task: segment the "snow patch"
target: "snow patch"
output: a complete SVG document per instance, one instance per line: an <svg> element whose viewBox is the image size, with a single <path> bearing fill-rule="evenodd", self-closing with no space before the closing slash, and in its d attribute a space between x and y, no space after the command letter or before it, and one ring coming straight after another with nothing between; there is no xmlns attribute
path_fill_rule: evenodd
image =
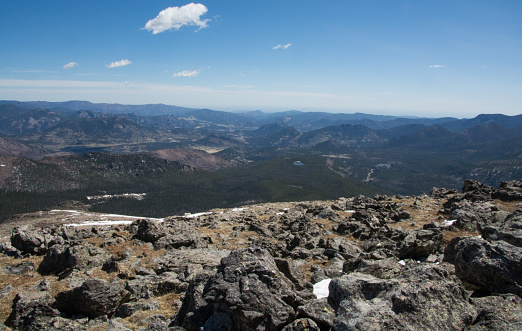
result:
<svg viewBox="0 0 522 331"><path fill-rule="evenodd" d="M457 220L445 220L442 225L445 227L448 227L454 224Z"/></svg>
<svg viewBox="0 0 522 331"><path fill-rule="evenodd" d="M400 260L398 263L403 266L406 266L406 262L404 260Z"/></svg>
<svg viewBox="0 0 522 331"><path fill-rule="evenodd" d="M201 216L212 214L212 212L200 212L202 213L197 213L193 214L185 213L184 218L195 218Z"/></svg>
<svg viewBox="0 0 522 331"><path fill-rule="evenodd" d="M332 279L325 279L313 285L313 294L316 295L316 298L319 299L323 298L328 297L329 293L329 285Z"/></svg>
<svg viewBox="0 0 522 331"><path fill-rule="evenodd" d="M348 213L353 213L356 211L354 210L346 210L343 212Z"/></svg>
<svg viewBox="0 0 522 331"><path fill-rule="evenodd" d="M2 164L0 164L0 167L6 167L8 165Z"/></svg>
<svg viewBox="0 0 522 331"><path fill-rule="evenodd" d="M231 210L234 212L236 212L245 210L247 208L235 208Z"/></svg>
<svg viewBox="0 0 522 331"><path fill-rule="evenodd" d="M84 222L80 223L69 224L63 225L66 226L76 227L83 226L102 226L121 225L127 225L132 223L133 221L124 220L114 221L105 220L103 221Z"/></svg>
<svg viewBox="0 0 522 331"><path fill-rule="evenodd" d="M90 196L86 196L87 200L105 200L113 198L120 198L118 197L126 198L130 198L138 200L143 200L146 195L146 193L122 193L124 194L108 195L109 194L104 195Z"/></svg>
<svg viewBox="0 0 522 331"><path fill-rule="evenodd" d="M90 213L74 210L61 210L55 209L48 213L53 214L59 212L63 212L73 214L69 217L86 216L100 218L100 220L88 221L81 222L77 223L68 224L64 224L64 226L72 226L76 227L81 226L105 226L127 224L131 224L134 220L141 219L147 219L162 222L165 220L162 218L153 218L137 216L122 215L116 214L96 214ZM108 218L118 218L114 220L109 220ZM69 221L66 219L62 219L62 221ZM121 220L121 218L128 219L126 220Z"/></svg>

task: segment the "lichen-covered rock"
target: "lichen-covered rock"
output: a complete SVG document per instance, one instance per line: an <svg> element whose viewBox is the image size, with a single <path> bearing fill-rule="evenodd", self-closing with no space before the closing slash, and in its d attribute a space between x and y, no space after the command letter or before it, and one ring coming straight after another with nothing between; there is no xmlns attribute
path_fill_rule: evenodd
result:
<svg viewBox="0 0 522 331"><path fill-rule="evenodd" d="M188 287L188 283L180 280L177 274L168 272L166 272L158 276L139 276L134 279L127 281L125 288L129 293L131 298L135 300L144 299L149 299L153 297L163 295L169 293L183 293Z"/></svg>
<svg viewBox="0 0 522 331"><path fill-rule="evenodd" d="M362 259L355 269L356 272L362 273L369 274L378 278L385 279L390 279L399 275L401 271L402 267L399 263L398 259L391 257L381 259Z"/></svg>
<svg viewBox="0 0 522 331"><path fill-rule="evenodd" d="M70 245L55 245L50 248L39 266L38 270L43 273L59 273L68 269L88 270L88 269L102 266L113 259L113 256L103 249L99 248L87 243L82 244Z"/></svg>
<svg viewBox="0 0 522 331"><path fill-rule="evenodd" d="M273 258L266 250L254 247L233 251L228 257L222 259L221 264L216 274L211 276L204 276L192 282L185 295L183 304L172 325L182 326L188 330L198 330L208 322L218 319L222 321L230 321L225 323L228 329L237 330L272 330L281 328L295 319L296 313L295 308L304 302L296 295L294 285L279 271Z"/></svg>
<svg viewBox="0 0 522 331"><path fill-rule="evenodd" d="M117 317L125 318L130 316L134 314L135 312L140 311L155 310L159 309L159 303L156 301L152 301L150 300L148 301L130 302L122 304L118 309L115 315Z"/></svg>
<svg viewBox="0 0 522 331"><path fill-rule="evenodd" d="M8 320L8 324L20 330L40 330L45 329L48 324L50 319L56 317L60 317L60 312L52 307L54 299L48 291L37 291L27 291L17 294L13 301L11 314Z"/></svg>
<svg viewBox="0 0 522 331"><path fill-rule="evenodd" d="M502 223L509 214L508 212L499 210L496 205L488 201L482 201L474 202L467 200L463 200L452 204L449 211L449 219L457 220L454 226L461 230L470 231L475 231L483 227Z"/></svg>
<svg viewBox="0 0 522 331"><path fill-rule="evenodd" d="M24 261L14 265L5 267L4 269L4 273L8 274L21 275L26 274L32 271L36 271L36 267L33 262L29 261Z"/></svg>
<svg viewBox="0 0 522 331"><path fill-rule="evenodd" d="M477 311L478 315L470 329L473 330L489 330L493 331L508 330L522 330L522 299L515 295L505 295L501 296L491 296L471 298L470 301Z"/></svg>
<svg viewBox="0 0 522 331"><path fill-rule="evenodd" d="M336 317L334 323L334 329L347 330L376 330L376 326L381 330L417 330L421 329L444 330L462 329L471 324L476 316L476 310L468 303L468 295L461 282L452 273L452 267L448 265L424 265L409 269L405 269L399 277L389 280L383 280L367 274L353 273L331 281L328 301L336 311Z"/></svg>
<svg viewBox="0 0 522 331"><path fill-rule="evenodd" d="M87 279L81 286L68 291L58 293L54 306L61 311L69 315L81 314L90 318L94 318L106 315L110 317L114 314L121 304L127 300L128 294L126 290L120 285L116 284L112 284L104 280L96 279Z"/></svg>
<svg viewBox="0 0 522 331"><path fill-rule="evenodd" d="M302 318L294 321L288 325L283 328L282 331L320 331L320 329L316 323L312 320L308 318Z"/></svg>
<svg viewBox="0 0 522 331"><path fill-rule="evenodd" d="M481 233L483 238L491 241L495 241L502 240L519 247L522 247L522 209L519 209L512 214L506 217L505 221L500 224L496 226L488 226L481 229Z"/></svg>
<svg viewBox="0 0 522 331"><path fill-rule="evenodd" d="M137 231L134 238L141 240L145 242L149 242L153 243L163 237L167 235L167 229L160 223L150 220L146 219L142 219L135 222L137 225Z"/></svg>
<svg viewBox="0 0 522 331"><path fill-rule="evenodd" d="M30 254L43 255L47 252L49 242L51 241L51 237L40 232L35 230L30 229L27 227L16 227L12 230L11 239L11 245L24 253Z"/></svg>
<svg viewBox="0 0 522 331"><path fill-rule="evenodd" d="M514 181L505 181L501 182L498 190L493 193L493 197L499 199L506 201L522 201L522 180L516 180Z"/></svg>
<svg viewBox="0 0 522 331"><path fill-rule="evenodd" d="M312 300L302 306L298 307L298 311L299 315L304 316L313 320L320 326L324 329L330 329L333 325L336 315L335 310L328 302L328 298L322 298L320 299Z"/></svg>
<svg viewBox="0 0 522 331"><path fill-rule="evenodd" d="M207 248L201 248L178 250L169 250L166 254L154 259L155 269L158 275L167 272L174 272L178 274L178 278L183 281L189 281L197 275L196 269L200 269L200 272L215 272L215 269L221 264L221 259L229 255L231 251L225 250L219 250L212 247Z"/></svg>
<svg viewBox="0 0 522 331"><path fill-rule="evenodd" d="M467 282L496 293L512 293L522 296L522 248L515 246L503 241L496 241L490 242L481 238L475 237L456 237L446 247L444 253L444 261L454 264L456 273L458 277Z"/></svg>

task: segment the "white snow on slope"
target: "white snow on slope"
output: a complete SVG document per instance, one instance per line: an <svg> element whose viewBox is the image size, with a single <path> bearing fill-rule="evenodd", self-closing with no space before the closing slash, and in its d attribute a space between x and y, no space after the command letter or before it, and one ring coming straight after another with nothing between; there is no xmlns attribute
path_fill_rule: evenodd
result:
<svg viewBox="0 0 522 331"><path fill-rule="evenodd" d="M187 218L195 218L201 216L212 214L212 212L200 212L202 213L189 214L187 213L182 217Z"/></svg>
<svg viewBox="0 0 522 331"><path fill-rule="evenodd" d="M71 218L75 219L81 217L87 217L96 218L96 220L83 221L77 222L79 223L63 224L66 226L105 226L127 224L131 224L134 220L141 219L147 219L162 222L164 221L164 219L134 216L114 214L98 214L90 213L74 210L60 210L56 209L50 211L50 214L58 213L62 212L71 214ZM67 217L64 221L68 220Z"/></svg>
<svg viewBox="0 0 522 331"><path fill-rule="evenodd" d="M445 220L442 225L446 227L448 227L454 224L457 220Z"/></svg>
<svg viewBox="0 0 522 331"><path fill-rule="evenodd" d="M325 279L313 285L313 294L316 295L317 299L328 297L329 293L329 285L332 279Z"/></svg>
<svg viewBox="0 0 522 331"><path fill-rule="evenodd" d="M100 221L86 222L71 224L67 224L63 226L67 226L77 227L82 226L103 226L120 225L124 224L125 225L130 224L133 222L131 221L126 221L122 220L118 221L111 220L113 221L106 220L108 221Z"/></svg>

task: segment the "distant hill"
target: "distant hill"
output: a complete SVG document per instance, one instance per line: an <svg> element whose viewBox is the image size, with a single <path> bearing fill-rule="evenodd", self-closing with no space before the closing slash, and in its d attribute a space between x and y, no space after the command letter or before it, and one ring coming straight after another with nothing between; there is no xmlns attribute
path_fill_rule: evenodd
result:
<svg viewBox="0 0 522 331"><path fill-rule="evenodd" d="M357 125L344 124L337 126L332 126L308 132L305 133L298 138L299 145L303 147L313 146L314 145L331 140L339 142L346 145L352 145L360 143L374 142L381 139L376 132L365 126Z"/></svg>
<svg viewBox="0 0 522 331"><path fill-rule="evenodd" d="M85 155L94 152L106 152L119 157L95 157L103 164L113 164L106 171L112 174L118 173L124 181L107 182L107 189L118 191L139 187L148 192L168 192L180 201L195 208L199 202L192 202L198 194L209 194L197 198L207 206L230 205L250 195L256 199L267 199L272 194L302 200L312 196L313 186L320 192L326 193L326 188L317 186L316 176L328 175L355 183L372 185L373 189L409 195L429 192L433 186L456 188L464 179L471 178L491 185L501 180L522 179L522 115L483 114L471 119L384 116L360 113L340 114L291 110L277 113L251 112L235 113L205 109L193 109L159 104L143 105L99 104L82 101L72 101L59 103L0 101L0 143L0 157L22 156L35 160L47 155L70 153ZM21 170L25 169L17 183L24 183L24 190L59 183L64 187L70 182L72 189L84 189L81 185L76 188L77 179L52 162L39 162L23 159ZM198 174L174 173L168 177L156 176L163 171L161 166L150 166L151 173L134 173L140 180L131 176L137 155L153 159L160 165L165 162L180 162ZM294 169L285 162L292 159L315 165L310 172ZM261 179L255 171L264 173L265 186L261 187L247 176ZM192 194L190 199L181 192L171 191L171 186L179 186ZM232 191L221 205L215 203L224 194L222 190ZM306 197L296 197L299 192L294 186L308 188L301 191ZM277 169L278 165L288 171L288 179ZM172 208L163 199L156 197L166 209ZM60 159L67 164L74 163L74 159ZM90 171L85 170L89 180L94 180ZM262 195L251 190L266 190ZM305 176L298 179L291 174Z"/></svg>
<svg viewBox="0 0 522 331"><path fill-rule="evenodd" d="M22 157L30 159L37 160L43 158L45 154L46 154L44 150L33 148L26 145L12 138L6 137L0 137L0 156L11 156Z"/></svg>
<svg viewBox="0 0 522 331"><path fill-rule="evenodd" d="M176 161L181 164L188 165L195 168L210 171L214 171L239 165L238 162L214 155L201 150L187 149L165 149L163 150L158 150L147 153L149 155L162 159L170 161Z"/></svg>
<svg viewBox="0 0 522 331"><path fill-rule="evenodd" d="M62 114L46 109L25 109L14 105L4 104L0 106L0 134L11 136L32 134L41 132L67 119L67 117Z"/></svg>
<svg viewBox="0 0 522 331"><path fill-rule="evenodd" d="M475 126L484 125L488 124L495 123L499 124L507 128L513 128L522 125L522 115L510 116L505 115L501 114L481 114L471 119L466 119L451 121L440 124L442 126L453 132L459 132L471 128Z"/></svg>
<svg viewBox="0 0 522 331"><path fill-rule="evenodd" d="M74 118L58 124L36 135L23 138L31 143L40 142L49 145L67 146L72 145L107 144L112 144L125 143L130 144L135 143L154 142L160 140L160 136L155 132L149 129L122 118L113 117L111 118Z"/></svg>

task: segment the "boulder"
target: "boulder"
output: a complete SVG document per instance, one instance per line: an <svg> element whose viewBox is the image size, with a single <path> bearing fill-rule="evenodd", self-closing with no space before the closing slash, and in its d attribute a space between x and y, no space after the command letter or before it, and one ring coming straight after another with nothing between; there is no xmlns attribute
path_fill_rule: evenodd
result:
<svg viewBox="0 0 522 331"><path fill-rule="evenodd" d="M407 234L405 238L397 242L398 250L397 248L399 259L410 258L425 258L434 253L441 251L442 243L442 232L438 229L419 229L415 230L409 230L405 232Z"/></svg>
<svg viewBox="0 0 522 331"><path fill-rule="evenodd" d="M143 219L134 222L137 226L137 231L134 237L145 242L149 242L153 243L157 241L161 238L167 235L167 229L160 223L147 219Z"/></svg>
<svg viewBox="0 0 522 331"><path fill-rule="evenodd" d="M499 210L499 209L496 205L489 201L472 201L463 199L463 200L449 204L450 200L444 204L446 212L449 216L449 219L456 220L455 227L465 231L475 231L486 226L502 223L509 214L508 212Z"/></svg>
<svg viewBox="0 0 522 331"><path fill-rule="evenodd" d="M400 276L395 279L388 280L380 279L370 275L358 273L353 273L331 281L329 286L330 292L328 301L336 311L336 317L334 321L334 329L347 330L375 330L377 325L379 329L408 330L430 329L435 330L448 330L463 329L472 323L476 315L476 311L469 303L467 293L459 279L454 276L452 265L420 265L410 269L404 269Z"/></svg>
<svg viewBox="0 0 522 331"><path fill-rule="evenodd" d="M169 293L183 293L188 287L188 283L181 281L175 273L166 272L158 276L138 276L134 279L127 281L125 288L130 293L130 298L134 300L145 299L149 299L153 297L163 295Z"/></svg>
<svg viewBox="0 0 522 331"><path fill-rule="evenodd" d="M181 307L171 326L181 326L188 330L198 330L211 321L214 325L218 320L226 329L239 330L257 330L262 329L269 330L280 329L295 319L296 315L295 308L304 302L297 296L293 284L284 274L279 271L273 258L266 250L255 247L250 247L232 252L228 257L223 258L216 274L198 277L192 281L186 293Z"/></svg>
<svg viewBox="0 0 522 331"><path fill-rule="evenodd" d="M160 238L153 243L155 249L178 249L183 247L198 248L203 248L208 247L209 238L202 235L195 231L190 231L177 234L168 234Z"/></svg>
<svg viewBox="0 0 522 331"><path fill-rule="evenodd" d="M381 259L362 259L355 270L357 272L362 273L369 274L378 278L385 279L390 279L395 277L400 274L402 267L398 259L391 257Z"/></svg>
<svg viewBox="0 0 522 331"><path fill-rule="evenodd" d="M512 214L506 217L504 222L497 226L487 226L480 230L483 238L491 241L495 241L502 240L519 247L522 247L522 209L519 209Z"/></svg>
<svg viewBox="0 0 522 331"><path fill-rule="evenodd" d="M499 199L505 201L522 201L522 180L516 180L512 181L502 181L497 191L493 193L493 198Z"/></svg>
<svg viewBox="0 0 522 331"><path fill-rule="evenodd" d="M28 254L43 255L47 252L48 245L51 240L51 237L42 233L41 231L31 230L27 226L23 227L17 227L13 228L12 233L10 238L12 246L24 253Z"/></svg>
<svg viewBox="0 0 522 331"><path fill-rule="evenodd" d="M505 295L501 296L491 296L471 298L470 301L477 311L478 315L473 324L470 330L493 330L497 331L506 330L522 330L522 299L515 295Z"/></svg>
<svg viewBox="0 0 522 331"><path fill-rule="evenodd" d="M312 300L304 305L298 307L298 312L300 316L303 316L313 320L323 329L331 329L333 325L336 315L335 310L328 302L328 298L322 298L320 299Z"/></svg>
<svg viewBox="0 0 522 331"><path fill-rule="evenodd" d="M49 324L50 319L60 316L60 312L52 307L54 299L48 291L42 291L25 291L16 295L13 301L11 314L9 316L7 324L15 328L22 330L40 330L45 329Z"/></svg>
<svg viewBox="0 0 522 331"><path fill-rule="evenodd" d="M13 289L14 291L14 287L10 284L5 287L5 288L0 291L0 299L2 299L8 295Z"/></svg>
<svg viewBox="0 0 522 331"><path fill-rule="evenodd" d="M159 309L159 303L156 301L140 301L136 302L130 302L122 304L117 311L115 315L117 317L124 318L128 317L132 315L138 311L151 311Z"/></svg>
<svg viewBox="0 0 522 331"><path fill-rule="evenodd" d="M275 259L276 264L278 269L290 280L291 280L298 291L309 290L309 291L313 289L313 285L310 282L306 281L304 274L302 272L295 264L292 260L284 259Z"/></svg>
<svg viewBox="0 0 522 331"><path fill-rule="evenodd" d="M458 191L454 189L450 189L440 188L433 187L430 191L430 192L429 196L434 198L439 199L445 198L450 195L453 195L458 194Z"/></svg>
<svg viewBox="0 0 522 331"><path fill-rule="evenodd" d="M307 318L301 318L294 321L288 325L283 328L282 331L320 331L320 329L316 323L312 320Z"/></svg>
<svg viewBox="0 0 522 331"><path fill-rule="evenodd" d="M59 310L69 315L81 314L90 318L94 318L106 315L110 317L114 314L121 304L127 300L128 296L128 292L119 284L112 284L104 280L98 279L88 279L80 286L69 291L58 293L54 306Z"/></svg>
<svg viewBox="0 0 522 331"><path fill-rule="evenodd" d="M496 293L511 293L522 296L522 248L515 246L503 241L498 241L490 242L481 238L475 237L456 237L446 247L444 253L444 260L455 265L456 276L469 283Z"/></svg>
<svg viewBox="0 0 522 331"><path fill-rule="evenodd" d="M59 273L68 269L87 270L96 267L100 267L114 259L114 257L105 250L94 246L88 243L78 244L69 246L59 245L54 245L47 253L39 266L38 271L45 274L50 273Z"/></svg>
<svg viewBox="0 0 522 331"><path fill-rule="evenodd" d="M23 275L28 273L32 271L36 271L36 267L33 262L29 261L23 261L23 262L10 266L6 266L4 269L4 273L9 274L19 275Z"/></svg>
<svg viewBox="0 0 522 331"><path fill-rule="evenodd" d="M205 249L201 248L174 250L169 250L166 254L154 259L155 269L158 275L167 272L174 272L178 274L178 278L184 281L189 281L196 276L195 268L201 268L199 272L214 272L216 268L220 265L221 259L229 255L231 251L225 250L220 250L210 247Z"/></svg>
<svg viewBox="0 0 522 331"><path fill-rule="evenodd" d="M462 193L474 192L478 192L486 194L491 194L494 190L492 187L479 182L474 180L466 179L463 184Z"/></svg>
<svg viewBox="0 0 522 331"><path fill-rule="evenodd" d="M132 330L128 328L123 324L115 319L111 319L107 327L106 331L130 331Z"/></svg>

